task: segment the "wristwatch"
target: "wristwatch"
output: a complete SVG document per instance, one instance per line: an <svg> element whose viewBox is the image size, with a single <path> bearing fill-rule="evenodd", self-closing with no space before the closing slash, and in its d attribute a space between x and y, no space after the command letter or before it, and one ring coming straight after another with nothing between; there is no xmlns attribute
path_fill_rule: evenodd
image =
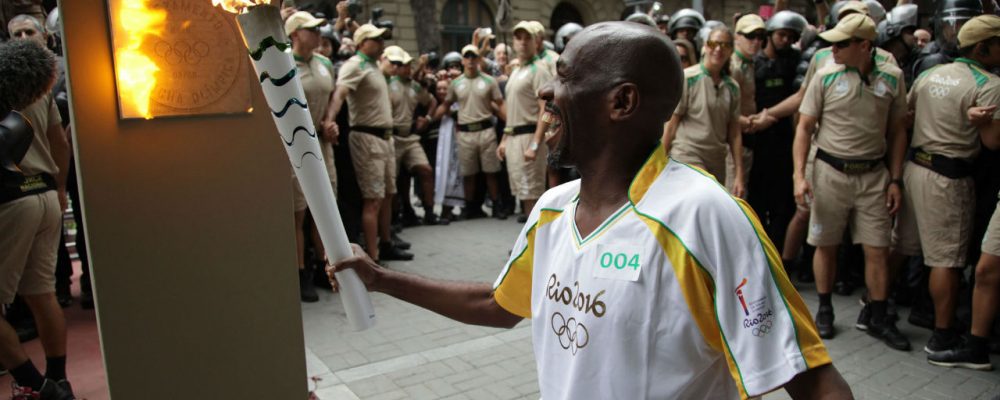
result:
<svg viewBox="0 0 1000 400"><path fill-rule="evenodd" d="M533 151L537 151L539 146L540 145L536 142L532 142L529 147L530 150Z"/></svg>
<svg viewBox="0 0 1000 400"><path fill-rule="evenodd" d="M893 184L897 184L901 190L904 186L903 180L900 178L895 178L897 179L893 179L888 183Z"/></svg>

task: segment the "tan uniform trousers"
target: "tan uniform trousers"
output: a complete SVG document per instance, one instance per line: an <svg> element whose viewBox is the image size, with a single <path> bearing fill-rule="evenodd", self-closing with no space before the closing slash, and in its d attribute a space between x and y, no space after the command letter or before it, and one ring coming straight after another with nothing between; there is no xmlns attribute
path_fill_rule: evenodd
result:
<svg viewBox="0 0 1000 400"><path fill-rule="evenodd" d="M886 189L890 179L888 170L882 166L868 172L857 174L845 174L823 161L818 159L814 162L812 184L813 197L811 209L808 238L808 243L816 247L837 245L841 243L845 229L850 226L854 243L878 247L889 247L891 240L891 220L886 203Z"/></svg>
<svg viewBox="0 0 1000 400"><path fill-rule="evenodd" d="M981 251L996 256L1000 256L1000 201L991 218L985 235L982 242Z"/></svg>
<svg viewBox="0 0 1000 400"><path fill-rule="evenodd" d="M501 166L500 161L496 154L496 150L498 145L494 128L489 128L479 131L458 131L456 134L458 147L459 171L462 176L469 176L474 175L481 171L485 173L495 173L501 170Z"/></svg>
<svg viewBox="0 0 1000 400"><path fill-rule="evenodd" d="M0 205L0 303L7 304L12 303L16 294L27 295L35 295L55 292L55 279L54 275L57 257L57 250L60 242L62 215L56 191L51 190L46 192L20 198Z"/></svg>
<svg viewBox="0 0 1000 400"><path fill-rule="evenodd" d="M934 267L964 267L967 260L966 253L971 239L975 204L974 183L972 178L952 179L908 161L904 167L904 192L902 208L899 213L893 237L894 249L904 255L917 256L923 254L925 264Z"/></svg>
<svg viewBox="0 0 1000 400"><path fill-rule="evenodd" d="M527 161L524 157L524 151L528 149L533 138L532 134L511 135L507 140L505 152L512 194L522 201L529 201L536 200L545 192L545 183L546 161L548 152L545 143L540 144L536 152L535 161Z"/></svg>
<svg viewBox="0 0 1000 400"><path fill-rule="evenodd" d="M409 135L405 137L398 136L394 137L395 155L395 160L397 168L404 168L408 171L419 165L429 165L429 161L423 148L420 144L420 137L416 135Z"/></svg>
<svg viewBox="0 0 1000 400"><path fill-rule="evenodd" d="M349 139L349 143L352 161L363 199L381 199L396 193L396 164L394 144L392 139L384 139L361 131L351 131Z"/></svg>

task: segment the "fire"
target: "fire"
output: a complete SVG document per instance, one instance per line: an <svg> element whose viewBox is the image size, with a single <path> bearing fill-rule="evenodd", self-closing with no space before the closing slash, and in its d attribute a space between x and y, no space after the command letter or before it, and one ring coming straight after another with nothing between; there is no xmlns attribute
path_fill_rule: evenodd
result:
<svg viewBox="0 0 1000 400"><path fill-rule="evenodd" d="M221 6L227 12L239 14L244 13L250 7L270 4L270 0L212 0L213 6Z"/></svg>
<svg viewBox="0 0 1000 400"><path fill-rule="evenodd" d="M147 119L153 118L149 109L150 96L156 84L156 73L160 70L155 62L142 51L141 47L147 35L160 35L164 28L164 23L166 19L166 11L150 9L146 0L119 0L119 9L118 20L123 39L116 49L116 59L118 70L118 78L119 90L124 96L123 101L128 101L133 108L141 115Z"/></svg>

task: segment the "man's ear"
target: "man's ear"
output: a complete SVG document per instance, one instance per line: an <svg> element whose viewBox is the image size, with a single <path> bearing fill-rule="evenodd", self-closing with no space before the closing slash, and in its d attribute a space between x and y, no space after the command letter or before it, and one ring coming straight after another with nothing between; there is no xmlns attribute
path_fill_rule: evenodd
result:
<svg viewBox="0 0 1000 400"><path fill-rule="evenodd" d="M632 117L637 112L639 105L639 93L637 85L633 83L622 83L611 89L610 94L611 111L610 116L612 121L621 121Z"/></svg>

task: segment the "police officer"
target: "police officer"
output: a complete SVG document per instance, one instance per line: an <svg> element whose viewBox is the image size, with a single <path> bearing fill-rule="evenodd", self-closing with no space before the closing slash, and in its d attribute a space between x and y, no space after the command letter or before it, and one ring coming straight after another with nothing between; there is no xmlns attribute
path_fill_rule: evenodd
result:
<svg viewBox="0 0 1000 400"><path fill-rule="evenodd" d="M464 74L452 81L448 87L446 97L435 113L435 118L441 118L455 103L459 104L457 137L455 141L458 147L459 171L463 178L464 195L467 204L475 204L477 184L476 175L480 172L484 173L488 193L493 202L493 218L506 219L506 211L498 195L498 184L497 173L502 169L497 153L497 144L493 118L495 112L501 119L505 118L503 97L495 79L482 73L479 66L480 56L479 49L473 45L467 45L462 49ZM467 217L477 212L482 214L482 210L472 210L466 212Z"/></svg>
<svg viewBox="0 0 1000 400"><path fill-rule="evenodd" d="M735 47L730 60L730 75L740 88L740 126L741 132L748 132L750 124L749 115L756 113L754 56L760 51L762 43L766 42L766 31L763 19L755 14L748 14L739 18L735 25ZM743 152L743 185L746 189L753 160L753 136L745 134L742 136ZM731 154L726 157L726 187L731 190L734 188L734 181L736 174L735 167Z"/></svg>
<svg viewBox="0 0 1000 400"><path fill-rule="evenodd" d="M423 225L435 225L440 222L434 212L434 175L426 154L420 143L420 136L412 132L426 128L428 121L425 116L414 117L418 105L422 105L427 111L436 107L436 101L430 93L412 79L412 67L414 60L407 52L398 46L391 46L385 49L385 56L395 73L389 80L389 95L393 111L395 152L397 168L404 169L420 181L420 197L424 210Z"/></svg>
<svg viewBox="0 0 1000 400"><path fill-rule="evenodd" d="M841 19L835 28L820 34L823 39L833 44L831 54L837 64L820 69L809 83L801 108L794 146L794 178L796 202L803 205L812 204L808 242L816 247L814 270L820 301L816 322L821 337L830 338L834 335L834 314L830 298L833 284L838 246L847 227L851 228L853 241L862 245L865 253L866 279L870 297L870 323L863 329L894 349L909 350L910 342L896 329L894 320L886 316L889 286L888 249L890 243L891 217L901 205L902 160L905 150L906 101L902 72L898 67L876 64L873 57L876 28L872 18L856 13ZM819 124L816 141L817 152L811 180L805 176L805 165L814 127Z"/></svg>
<svg viewBox="0 0 1000 400"><path fill-rule="evenodd" d="M547 48L545 39L546 35L546 29L541 22L532 20L533 21L527 21L527 27L532 30L537 48L536 53L545 66L549 69L549 73L554 77L556 74L556 61L558 60L559 54L552 49Z"/></svg>
<svg viewBox="0 0 1000 400"><path fill-rule="evenodd" d="M504 135L497 150L498 156L501 160L506 159L512 192L522 203L523 214L517 220L524 222L537 200L545 190L546 159L548 151L543 139L549 125L542 118L545 108L544 102L539 99L537 94L542 85L553 77L549 69L537 52L540 47L537 43L539 32L529 21L522 21L514 27L514 48L519 61L519 67L513 71L506 85L506 125Z"/></svg>
<svg viewBox="0 0 1000 400"><path fill-rule="evenodd" d="M958 44L957 35L964 23L983 12L982 3L978 0L943 0L938 2L938 7L933 18L934 30L934 40L924 47L913 67L913 76L918 76L924 71L934 66L949 63L958 56Z"/></svg>
<svg viewBox="0 0 1000 400"><path fill-rule="evenodd" d="M951 327L958 296L958 290L973 229L975 190L972 175L973 163L980 150L980 141L993 149L1000 147L1000 113L996 110L1000 101L1000 79L987 70L1000 64L1000 16L979 16L967 22L958 35L961 56L951 63L930 68L915 82L909 96L910 107L915 113L913 137L903 175L905 194L894 237L895 252L910 256L923 255L925 264L931 268L929 289L934 303L934 332L924 349L931 357L955 347L961 338ZM970 108L977 118L987 117L985 123L977 126L970 123L966 114Z"/></svg>
<svg viewBox="0 0 1000 400"><path fill-rule="evenodd" d="M900 65L903 70L908 86L913 82L912 67L919 52L916 46L916 38L914 34L917 27L917 4L905 4L894 7L886 19L878 24L877 31L876 46L890 52Z"/></svg>
<svg viewBox="0 0 1000 400"><path fill-rule="evenodd" d="M392 109L389 97L387 80L379 68L377 61L383 51L385 29L366 24L355 30L354 40L359 51L340 68L331 111L335 116L346 100L349 105L351 131L348 139L352 158L363 199L362 210L362 229L367 252L374 260L412 259L412 254L403 252L392 245L390 226L392 197L395 193L396 166L392 133L393 127Z"/></svg>
<svg viewBox="0 0 1000 400"><path fill-rule="evenodd" d="M770 238L782 248L785 267L790 267L797 256L796 252L804 239L800 238L790 246L786 244L786 228L795 212L792 181L774 178L791 175L793 166L791 153L794 130L792 118L788 116L777 120L764 130L753 126L749 129L756 132L752 136L756 142L753 167L749 172L749 186L755 188L748 196L748 201L758 214ZM754 56L755 77L754 81L756 108L773 107L797 91L796 68L801 56L793 46L798 40L807 25L807 20L796 12L785 10L777 13L766 22L767 42L762 51ZM802 270L811 271L811 267ZM804 231L799 236L804 236Z"/></svg>
<svg viewBox="0 0 1000 400"><path fill-rule="evenodd" d="M306 11L298 11L291 15L285 22L284 28L292 43L292 54L296 64L296 72L302 84L309 111L315 124L314 131L319 134L321 148L332 187L336 191L337 185L333 146L337 139L338 133L334 119L335 115L327 112L334 86L333 64L329 59L315 52L318 48L321 40L319 27L327 25L327 20L320 18L316 18ZM315 302L320 299L313 286L313 273L312 262L308 266L305 259L305 226L307 203L296 175L292 173L298 269L300 280L300 298L306 302ZM313 240L317 253L317 261L325 260L325 251L319 240ZM312 238L318 238L318 232L313 232ZM312 231L316 229L313 223Z"/></svg>
<svg viewBox="0 0 1000 400"><path fill-rule="evenodd" d="M754 118L753 130L767 129L774 123L783 118L791 117L799 109L806 89L816 71L834 63L831 46L815 51L808 65L795 93L772 107L762 106L760 112ZM799 207L790 222L786 231L783 259L788 260L794 259L797 255L807 229L807 223L809 219L808 209L804 207ZM831 19L837 21L842 20L848 16L854 14L866 15L869 9L863 2L855 0L836 2L831 12ZM896 61L889 52L876 47L874 57L874 61L880 68L886 64L896 65ZM802 268L799 275L800 280L811 281L810 268ZM812 150L806 164L812 165Z"/></svg>
<svg viewBox="0 0 1000 400"><path fill-rule="evenodd" d="M687 8L676 11L670 18L668 25L668 35L673 39L685 39L694 42L697 34L705 23L705 18L701 13L693 9Z"/></svg>

